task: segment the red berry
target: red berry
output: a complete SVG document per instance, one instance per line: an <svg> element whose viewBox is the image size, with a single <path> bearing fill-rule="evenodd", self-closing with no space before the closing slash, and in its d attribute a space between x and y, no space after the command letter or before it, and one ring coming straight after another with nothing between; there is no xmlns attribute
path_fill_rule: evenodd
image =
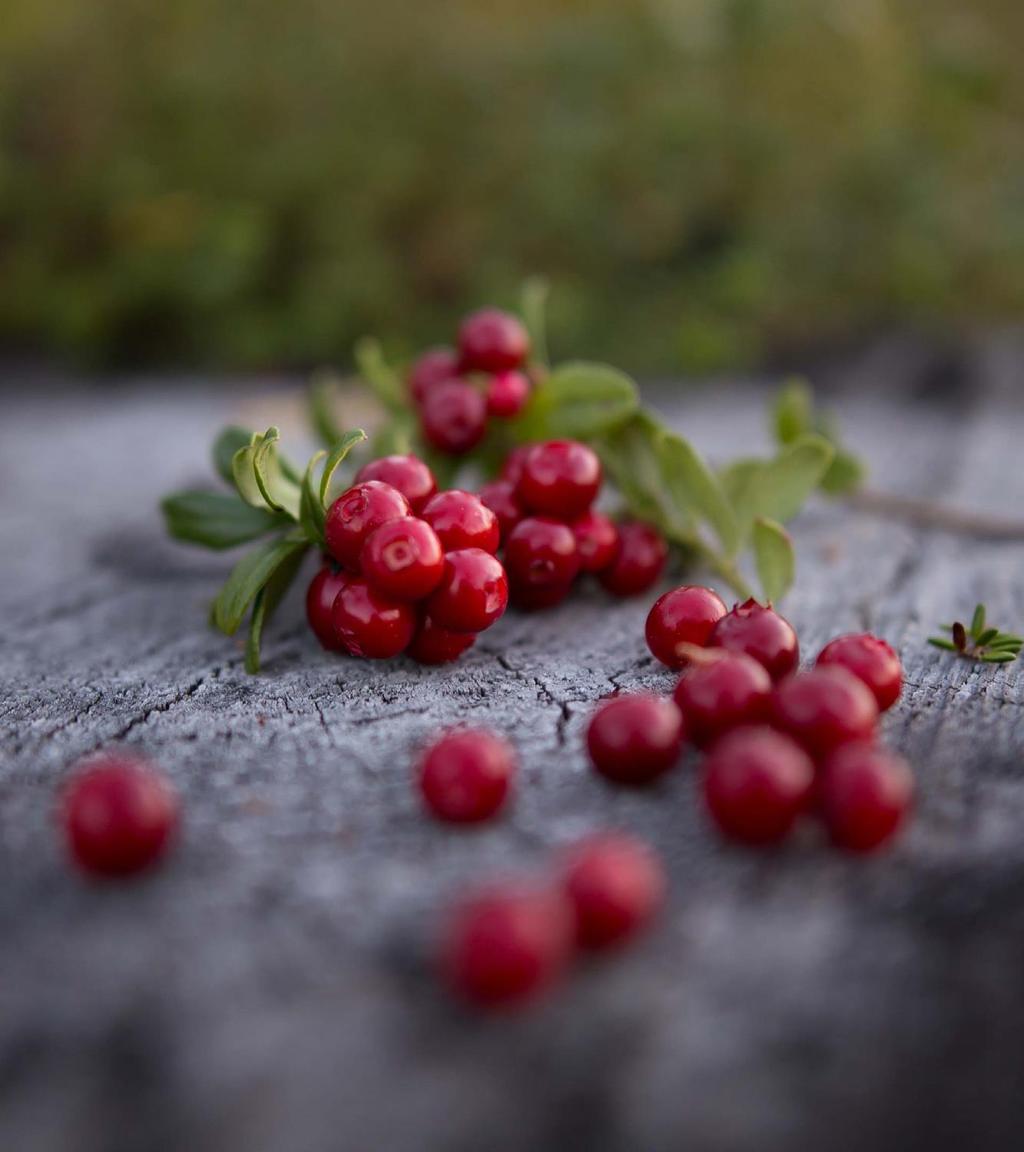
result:
<svg viewBox="0 0 1024 1152"><path fill-rule="evenodd" d="M899 698L902 686L902 669L899 657L892 647L879 637L867 633L842 635L833 640L822 650L817 660L818 666L835 665L844 667L864 682L874 695L880 711L884 711L891 707Z"/></svg>
<svg viewBox="0 0 1024 1152"><path fill-rule="evenodd" d="M528 585L510 584L510 600L519 609L526 612L541 611L553 608L565 601L573 589L571 584L532 587Z"/></svg>
<svg viewBox="0 0 1024 1152"><path fill-rule="evenodd" d="M609 566L615 558L619 546L617 526L609 517L592 509L571 524L577 542L577 547L582 571L593 573L601 571Z"/></svg>
<svg viewBox="0 0 1024 1152"><path fill-rule="evenodd" d="M666 880L660 860L644 843L626 835L603 835L589 839L574 848L567 863L564 879L565 891L574 910L577 945L586 950L598 950L622 944L647 925L664 903Z"/></svg>
<svg viewBox="0 0 1024 1152"><path fill-rule="evenodd" d="M526 444L518 446L510 451L505 458L501 468L500 479L509 481L512 485L517 485L522 474L525 459L533 445Z"/></svg>
<svg viewBox="0 0 1024 1152"><path fill-rule="evenodd" d="M524 373L512 370L496 374L490 378L487 388L487 404L489 415L499 419L509 419L519 414L528 400L530 391L530 380Z"/></svg>
<svg viewBox="0 0 1024 1152"><path fill-rule="evenodd" d="M164 777L144 762L126 754L111 753L82 768L66 785L62 799L62 818L69 849L78 866L87 872L105 876L125 876L142 871L155 863L164 852L178 823L179 811L176 795Z"/></svg>
<svg viewBox="0 0 1024 1152"><path fill-rule="evenodd" d="M496 553L500 542L500 529L497 516L487 507L477 495L457 489L451 489L437 494L428 502L421 516L435 530L445 552L469 548L479 548L491 553Z"/></svg>
<svg viewBox="0 0 1024 1152"><path fill-rule="evenodd" d="M409 386L416 403L421 405L428 392L437 386L457 376L458 372L458 357L453 348L437 347L426 351L414 362L409 374Z"/></svg>
<svg viewBox="0 0 1024 1152"><path fill-rule="evenodd" d="M308 588L306 598L306 607L307 619L312 630L323 647L331 651L344 651L345 647L336 634L333 621L333 603L339 591L352 578L349 574L329 563L320 568L313 578Z"/></svg>
<svg viewBox="0 0 1024 1152"><path fill-rule="evenodd" d="M649 694L619 696L601 704L590 720L587 735L588 750L595 769L609 779L624 784L644 784L663 774L676 764L683 744L683 723L679 710L671 701Z"/></svg>
<svg viewBox="0 0 1024 1152"><path fill-rule="evenodd" d="M440 585L427 602L427 614L439 625L454 631L476 633L484 631L499 619L506 609L508 600L508 583L504 568L494 556L480 549L470 548L448 553L445 558L445 571Z"/></svg>
<svg viewBox="0 0 1024 1152"><path fill-rule="evenodd" d="M514 316L493 308L486 308L467 316L460 327L459 336L460 366L462 370L496 373L519 368L529 353L529 336L522 322Z"/></svg>
<svg viewBox="0 0 1024 1152"><path fill-rule="evenodd" d="M743 653L752 657L765 667L774 681L778 681L795 670L799 660L799 646L796 633L791 624L770 607L763 606L752 598L737 605L716 624L708 642L709 646Z"/></svg>
<svg viewBox="0 0 1024 1152"><path fill-rule="evenodd" d="M615 558L610 565L598 573L598 579L605 588L615 596L628 597L642 593L656 583L661 576L667 560L668 552L664 538L653 526L640 522L629 522L618 525L619 542Z"/></svg>
<svg viewBox="0 0 1024 1152"><path fill-rule="evenodd" d="M874 697L868 688L850 672L840 666L823 666L787 679L776 687L773 704L773 724L791 737L819 762L843 744L873 739L878 718L878 709Z"/></svg>
<svg viewBox="0 0 1024 1152"><path fill-rule="evenodd" d="M890 840L902 825L910 809L914 789L913 776L908 765L901 757L866 744L849 744L833 753L825 763L819 785L820 809L832 841L840 847L857 852L870 852Z"/></svg>
<svg viewBox="0 0 1024 1152"><path fill-rule="evenodd" d="M707 748L718 738L734 728L768 723L771 717L772 703L772 681L764 667L747 655L708 649L705 659L693 662L680 680L673 696L683 715L687 734L699 748Z"/></svg>
<svg viewBox="0 0 1024 1152"><path fill-rule="evenodd" d="M681 586L666 593L655 602L646 620L646 640L651 651L657 659L671 668L680 668L687 663L686 653L678 645L706 646L715 625L726 613L726 605L713 590L700 586Z"/></svg>
<svg viewBox="0 0 1024 1152"><path fill-rule="evenodd" d="M506 803L516 771L516 758L513 750L507 742L491 732L477 729L458 729L445 734L426 751L420 767L419 783L425 801L432 813L440 819L456 823L475 823L488 820Z"/></svg>
<svg viewBox="0 0 1024 1152"><path fill-rule="evenodd" d="M562 975L572 954L573 922L571 909L562 894L551 890L503 886L481 894L459 907L448 926L441 947L441 970L451 990L460 998L482 1008L510 1007L531 1000L549 988Z"/></svg>
<svg viewBox="0 0 1024 1152"><path fill-rule="evenodd" d="M436 481L428 465L414 455L390 455L369 462L360 469L356 476L356 483L373 480L389 484L405 496L414 514L418 514L426 503L436 491Z"/></svg>
<svg viewBox="0 0 1024 1152"><path fill-rule="evenodd" d="M505 563L511 584L516 592L568 587L579 571L579 559L575 535L568 525L549 518L529 517L520 522L509 535L505 547Z"/></svg>
<svg viewBox="0 0 1024 1152"><path fill-rule="evenodd" d="M339 496L332 504L326 515L325 532L327 547L336 560L351 571L358 572L361 551L366 539L375 529L388 522L411 514L409 503L401 493L390 485L377 481L368 481L353 486Z"/></svg>
<svg viewBox="0 0 1024 1152"><path fill-rule="evenodd" d="M453 661L475 644L476 636L470 633L455 632L437 625L429 616L423 619L411 644L407 650L407 655L420 664L429 665L439 665Z"/></svg>
<svg viewBox="0 0 1024 1152"><path fill-rule="evenodd" d="M487 418L486 401L482 393L470 383L460 380L449 380L433 388L425 397L420 409L421 425L426 440L437 449L448 454L461 455L475 447L485 435Z"/></svg>
<svg viewBox="0 0 1024 1152"><path fill-rule="evenodd" d="M440 583L444 570L444 554L440 540L428 523L412 516L392 521L376 529L366 540L360 558L362 572L376 591L397 600L419 600L429 595Z"/></svg>
<svg viewBox="0 0 1024 1152"><path fill-rule="evenodd" d="M477 494L481 502L494 513L499 523L501 540L506 538L523 517L524 513L516 497L514 484L504 480L496 480L483 485Z"/></svg>
<svg viewBox="0 0 1024 1152"><path fill-rule="evenodd" d="M704 764L703 785L705 801L712 817L722 833L728 837L750 845L767 845L779 843L787 836L797 819L807 809L814 783L814 766L807 754L788 737L767 727L738 728L716 742Z"/></svg>
<svg viewBox="0 0 1024 1152"><path fill-rule="evenodd" d="M586 445L575 441L559 440L534 445L525 456L516 492L524 506L534 512L553 516L568 521L581 516L592 504L600 489L602 478L601 463L595 452Z"/></svg>
<svg viewBox="0 0 1024 1152"><path fill-rule="evenodd" d="M390 658L404 651L411 641L416 627L416 611L410 603L392 599L377 591L363 578L352 578L340 591L334 603L333 618L338 638L352 655L376 659Z"/></svg>

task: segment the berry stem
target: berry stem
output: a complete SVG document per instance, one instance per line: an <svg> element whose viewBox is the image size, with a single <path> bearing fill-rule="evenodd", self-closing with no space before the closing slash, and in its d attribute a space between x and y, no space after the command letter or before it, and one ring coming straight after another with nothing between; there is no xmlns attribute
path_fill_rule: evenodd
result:
<svg viewBox="0 0 1024 1152"><path fill-rule="evenodd" d="M849 506L872 515L906 522L923 528L936 530L950 534L997 541L1024 541L1024 520L995 516L942 503L874 489L860 489L844 497Z"/></svg>

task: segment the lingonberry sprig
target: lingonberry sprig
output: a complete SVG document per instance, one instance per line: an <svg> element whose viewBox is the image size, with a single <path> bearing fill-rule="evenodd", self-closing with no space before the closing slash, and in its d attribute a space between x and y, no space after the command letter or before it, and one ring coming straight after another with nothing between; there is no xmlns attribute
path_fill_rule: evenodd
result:
<svg viewBox="0 0 1024 1152"><path fill-rule="evenodd" d="M988 625L986 609L983 604L977 604L969 627L958 621L950 625L942 625L940 629L950 635L929 637L928 643L935 647L952 652L965 659L990 663L1010 663L1016 659L1024 646L1024 637L1015 634L1002 632L997 628Z"/></svg>

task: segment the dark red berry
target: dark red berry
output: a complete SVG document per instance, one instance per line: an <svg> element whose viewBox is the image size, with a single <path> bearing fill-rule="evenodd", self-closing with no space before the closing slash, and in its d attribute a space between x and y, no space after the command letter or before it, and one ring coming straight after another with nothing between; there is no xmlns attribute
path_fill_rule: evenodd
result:
<svg viewBox="0 0 1024 1152"><path fill-rule="evenodd" d="M908 764L901 757L867 744L849 744L837 750L826 761L819 783L820 810L832 841L839 846L855 852L870 852L888 842L902 826L910 810L914 789L913 776Z"/></svg>
<svg viewBox="0 0 1024 1152"><path fill-rule="evenodd" d="M519 368L529 353L529 336L522 322L512 315L490 307L473 313L465 318L459 330L460 367L464 371L496 373Z"/></svg>
<svg viewBox="0 0 1024 1152"><path fill-rule="evenodd" d="M448 553L445 558L445 570L441 584L427 602L427 614L439 625L454 631L476 633L484 631L499 619L506 609L508 600L508 583L504 568L494 556L480 549L471 548Z"/></svg>
<svg viewBox="0 0 1024 1152"><path fill-rule="evenodd" d="M103 876L125 876L142 871L154 864L165 851L178 822L179 810L176 794L163 776L143 761L125 754L110 753L80 769L65 786L62 799L62 819L69 849L75 862L84 871Z"/></svg>
<svg viewBox="0 0 1024 1152"><path fill-rule="evenodd" d="M575 535L568 525L549 518L529 517L520 522L512 531L505 544L505 563L511 585L516 591L567 588L579 571L579 559Z"/></svg>
<svg viewBox="0 0 1024 1152"><path fill-rule="evenodd" d="M503 739L488 731L477 729L457 729L444 735L426 751L420 766L419 784L425 801L432 813L440 819L456 823L475 823L488 820L506 803L516 771L516 758L512 747Z"/></svg>
<svg viewBox="0 0 1024 1152"><path fill-rule="evenodd" d="M708 810L719 828L727 837L751 845L772 845L782 841L808 806L814 782L814 765L805 752L790 738L767 727L739 728L717 740L706 759L703 771L703 791Z"/></svg>
<svg viewBox="0 0 1024 1152"><path fill-rule="evenodd" d="M661 908L665 898L666 880L660 860L645 843L624 835L607 834L594 837L576 846L569 855L564 876L564 888L574 911L577 945L586 950L599 950L623 944L646 926Z"/></svg>
<svg viewBox="0 0 1024 1152"><path fill-rule="evenodd" d="M843 667L834 665L818 667L787 679L776 687L773 703L773 722L776 727L791 736L814 758L820 762L837 748L847 743L873 740L878 718L878 708L871 691L857 678Z"/></svg>
<svg viewBox="0 0 1024 1152"><path fill-rule="evenodd" d="M581 570L590 573L596 573L608 567L615 559L619 546L618 531L614 522L601 512L591 509L572 523L571 527L576 538Z"/></svg>
<svg viewBox="0 0 1024 1152"><path fill-rule="evenodd" d="M647 590L659 580L667 562L668 550L664 538L653 526L640 522L628 522L618 525L619 542L616 555L611 564L598 573L598 579L605 588L615 596L627 597L639 594Z"/></svg>
<svg viewBox="0 0 1024 1152"><path fill-rule="evenodd" d="M428 465L414 455L390 455L369 462L360 469L356 476L356 483L371 480L380 481L389 484L405 496L414 514L418 514L437 489L436 481Z"/></svg>
<svg viewBox="0 0 1024 1152"><path fill-rule="evenodd" d="M680 645L703 647L707 644L715 625L727 613L726 605L713 590L700 586L681 586L666 593L657 600L651 609L646 622L646 640L651 651L657 659L671 668L682 668L687 662L686 652Z"/></svg>
<svg viewBox="0 0 1024 1152"><path fill-rule="evenodd" d="M320 568L311 581L306 594L306 614L310 627L323 647L331 651L343 651L345 647L338 637L333 624L333 603L339 591L351 579L351 575L329 563Z"/></svg>
<svg viewBox="0 0 1024 1152"><path fill-rule="evenodd" d="M415 609L410 603L392 599L377 591L363 578L352 578L340 591L334 603L333 618L336 632L340 640L352 655L375 659L386 659L397 655L406 649L413 637L417 621Z"/></svg>
<svg viewBox="0 0 1024 1152"><path fill-rule="evenodd" d="M513 370L494 374L487 385L487 407L490 415L499 419L509 419L519 414L529 398L530 384L529 378L522 372Z"/></svg>
<svg viewBox="0 0 1024 1152"><path fill-rule="evenodd" d="M457 376L458 372L458 357L454 349L443 347L436 347L426 351L414 362L409 374L409 386L416 403L421 404L428 392L437 386Z"/></svg>
<svg viewBox="0 0 1024 1152"><path fill-rule="evenodd" d="M770 607L763 606L752 598L742 604L738 604L717 623L708 642L710 646L743 653L752 657L765 667L774 681L778 681L795 670L799 660L799 646L796 633L791 624Z"/></svg>
<svg viewBox="0 0 1024 1152"><path fill-rule="evenodd" d="M483 485L477 494L481 502L495 514L499 523L501 540L505 539L523 517L524 513L516 497L514 484L504 480L496 480Z"/></svg>
<svg viewBox="0 0 1024 1152"><path fill-rule="evenodd" d="M479 548L491 553L496 553L500 542L500 529L497 516L489 509L477 495L457 489L437 493L428 503L421 516L435 530L445 552L469 548Z"/></svg>
<svg viewBox="0 0 1024 1152"><path fill-rule="evenodd" d="M675 689L674 698L683 715L687 733L698 747L705 748L729 731L737 727L766 724L770 721L772 708L772 681L764 667L747 655L710 649L702 659L693 662L686 670Z"/></svg>
<svg viewBox="0 0 1024 1152"><path fill-rule="evenodd" d="M602 478L601 463L595 452L586 445L576 441L558 440L534 445L525 456L517 488L518 497L524 506L533 512L571 521L582 515L592 504L600 489Z"/></svg>
<svg viewBox="0 0 1024 1152"><path fill-rule="evenodd" d="M425 598L440 584L444 570L444 554L440 540L428 523L412 516L392 521L374 530L366 540L360 558L362 573L375 590L393 599L414 601Z"/></svg>
<svg viewBox="0 0 1024 1152"><path fill-rule="evenodd" d="M385 523L411 515L409 503L401 493L390 485L377 481L368 481L353 486L339 496L332 504L326 515L325 536L328 549L337 561L353 572L358 572L362 547L370 533Z"/></svg>
<svg viewBox="0 0 1024 1152"><path fill-rule="evenodd" d="M818 666L835 665L844 667L864 682L874 695L880 711L884 711L891 707L900 696L902 685L902 666L898 655L888 643L876 636L867 633L842 635L833 640L822 650L817 660Z"/></svg>
<svg viewBox="0 0 1024 1152"><path fill-rule="evenodd" d="M460 455L468 452L478 444L485 434L487 418L486 401L482 393L471 384L460 380L450 380L435 387L426 395L420 408L421 426L426 440L437 449L447 454Z"/></svg>
<svg viewBox="0 0 1024 1152"><path fill-rule="evenodd" d="M407 655L420 664L429 665L439 665L453 661L475 644L476 636L471 633L453 632L434 623L429 616L421 621L415 636L407 651Z"/></svg>
<svg viewBox="0 0 1024 1152"><path fill-rule="evenodd" d="M610 780L627 784L646 784L670 769L677 763L683 742L683 722L679 710L672 701L648 694L618 696L601 704L590 720L587 735L587 743L590 757L597 771Z"/></svg>
<svg viewBox="0 0 1024 1152"><path fill-rule="evenodd" d="M572 590L572 584L541 586L533 586L511 583L510 588L510 601L519 609L526 612L544 611L555 607L566 601Z"/></svg>
<svg viewBox="0 0 1024 1152"><path fill-rule="evenodd" d="M517 485L521 477L526 456L534 445L527 444L518 446L510 451L505 458L501 468L500 479L509 481L512 485Z"/></svg>

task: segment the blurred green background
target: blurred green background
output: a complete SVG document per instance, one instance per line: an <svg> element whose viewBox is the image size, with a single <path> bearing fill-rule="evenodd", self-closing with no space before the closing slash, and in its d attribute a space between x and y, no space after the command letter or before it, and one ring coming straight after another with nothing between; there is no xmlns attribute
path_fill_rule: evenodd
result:
<svg viewBox="0 0 1024 1152"><path fill-rule="evenodd" d="M639 372L701 370L746 364L895 325L953 327L1017 319L1024 313L1024 9L1019 0L496 0L486 3L325 0L6 0L0 27L0 347L43 351L95 366L145 362L251 368L349 361L353 338L372 330L398 352L447 336L461 310L480 302L513 303L523 277L538 272L551 279L555 352L607 358Z"/></svg>

